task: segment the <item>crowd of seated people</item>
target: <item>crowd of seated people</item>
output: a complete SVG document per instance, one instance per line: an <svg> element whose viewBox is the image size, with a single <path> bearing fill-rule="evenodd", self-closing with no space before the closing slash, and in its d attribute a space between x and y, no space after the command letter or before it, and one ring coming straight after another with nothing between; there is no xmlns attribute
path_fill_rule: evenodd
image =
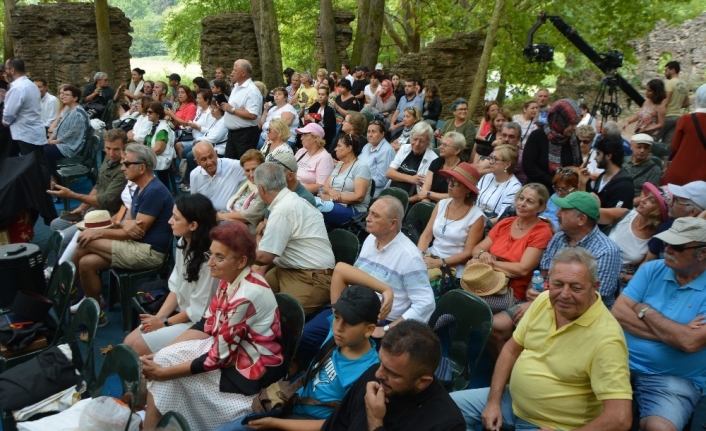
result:
<svg viewBox="0 0 706 431"><path fill-rule="evenodd" d="M149 392L145 428L152 429L167 410L180 410L194 429L239 429L255 394L284 375L280 319L273 293L283 292L297 299L309 319L297 357L299 370L312 369L329 387L319 395L317 383L302 386L301 395L336 406L298 407L285 417L253 419L251 429L345 429L361 422L402 430L405 407L417 406L414 415L439 407L445 414L420 418L417 429L437 429L441 420L460 430L468 426L569 429L585 426L621 430L633 421L644 430L683 428L702 397L706 360L706 275L706 182L689 172L691 181L668 182L685 175L649 156L661 137L666 103L685 103L679 88L669 84L663 100L658 83L648 83L650 105L625 123L639 122L641 134L625 135L631 154L609 124L597 138L593 121L570 98L549 102L544 88L515 114L495 101L488 102L477 128L463 98L443 108L436 83L420 79L344 65L339 82L324 71L292 73L287 84L265 92L250 77L253 68L243 59L234 62L230 85L222 69L212 80L195 79L191 88L180 83L176 74L145 89L144 71L135 68L130 85L113 92L100 72L81 97L73 86L63 87L54 127L45 152L52 168L57 158L77 155L66 133L77 112L87 121L89 105L124 100L138 116L128 135L106 134L106 160L92 194L74 197L69 188L57 187L51 194L83 201L79 211L105 209L111 217L109 230L86 227L80 232L59 221L51 225L68 233L66 259L73 260L85 296L100 299L100 271L109 268L144 269L159 266L172 236L177 236L175 264L168 281L169 297L156 316L140 315L141 325L124 340L141 355ZM465 289L465 272L493 273L503 289L482 297L494 313L487 358L496 363L490 389L446 395L434 374L435 341L413 323L427 324L437 300L451 289ZM706 154L694 129L706 111L706 85L696 90L696 113L677 120L671 152L679 164ZM353 268L336 262L327 232L365 218L367 235ZM429 205L430 214L412 243L404 206ZM190 194L172 198L163 175L177 175L171 164L187 166L180 175ZM550 371L578 381L569 390L545 377ZM401 189L409 202L379 194L389 188ZM552 397L565 396L572 410L556 408ZM441 288L439 273L449 272L455 280ZM571 355L571 360L541 359L551 354ZM416 337L425 352L402 342ZM538 285L531 280L537 270L543 281ZM477 154L481 144L490 147L489 153ZM539 376L531 367L549 370ZM640 416L633 417L632 398Z"/></svg>

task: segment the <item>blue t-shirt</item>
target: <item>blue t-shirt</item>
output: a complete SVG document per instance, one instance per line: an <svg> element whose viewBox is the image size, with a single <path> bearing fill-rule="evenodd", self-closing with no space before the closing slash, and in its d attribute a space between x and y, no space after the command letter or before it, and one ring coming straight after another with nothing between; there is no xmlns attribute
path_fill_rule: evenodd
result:
<svg viewBox="0 0 706 431"><path fill-rule="evenodd" d="M146 243L150 245L152 249L161 253L165 253L169 243L173 234L168 222L172 215L174 203L173 197L167 188L156 177L147 184L141 194L139 187L135 190L131 207L131 215L134 220L138 213L150 216L155 217L155 221L145 235L139 242Z"/></svg>
<svg viewBox="0 0 706 431"><path fill-rule="evenodd" d="M648 251L660 259L664 259L664 254L665 246L664 241L654 236L648 241ZM656 230L654 235L656 235L670 229L675 220L674 218L670 218L661 224Z"/></svg>
<svg viewBox="0 0 706 431"><path fill-rule="evenodd" d="M654 260L641 266L623 292L625 296L638 303L648 304L667 318L684 325L691 321L700 314L706 314L706 271L684 286L680 286L676 281L674 271L665 265L664 260ZM625 330L625 336L629 352L630 370L648 374L669 375L689 379L699 388L706 389L706 348L694 353L688 353L670 346L663 342L649 340L634 336Z"/></svg>
<svg viewBox="0 0 706 431"><path fill-rule="evenodd" d="M304 388L299 389L298 394L301 397L313 398L321 402L340 402L350 388L366 370L379 361L374 341L370 338L371 348L362 358L350 359L341 354L337 346L326 363ZM294 407L293 414L304 415L317 419L326 419L333 413L333 409L321 406L305 405L298 404ZM332 328L325 341L322 346L332 337ZM333 319L332 315L329 320Z"/></svg>

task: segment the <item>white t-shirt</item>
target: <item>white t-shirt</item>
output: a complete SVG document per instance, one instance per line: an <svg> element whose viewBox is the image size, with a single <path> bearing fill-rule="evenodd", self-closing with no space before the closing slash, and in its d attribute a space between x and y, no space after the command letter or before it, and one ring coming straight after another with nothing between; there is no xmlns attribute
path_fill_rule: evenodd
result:
<svg viewBox="0 0 706 431"><path fill-rule="evenodd" d="M291 113L294 117L294 119L290 125L289 124L290 137L293 137L297 134L295 129L299 127L299 121L298 114L294 107L287 102L283 107L279 108L276 105L270 108L267 114L265 121L262 126L261 138L267 141L267 133L266 131L270 123L273 119L277 119L281 118L282 114L286 112Z"/></svg>
<svg viewBox="0 0 706 431"><path fill-rule="evenodd" d="M648 243L650 239L642 239L637 237L632 231L631 224L637 214L636 210L632 208L623 219L619 221L611 231L608 237L615 242L622 251L623 261L623 265L638 265L643 262L648 250Z"/></svg>
<svg viewBox="0 0 706 431"><path fill-rule="evenodd" d="M446 211L452 199L448 198L440 201L437 206L437 215L434 221L433 228L433 235L434 239L433 246L428 249L428 252L443 258L448 258L448 257L462 252L464 248L470 227L480 218L485 218L484 214L476 205L472 206L465 216L458 220L448 220L446 217ZM464 262L457 265L457 278L461 278L465 264Z"/></svg>

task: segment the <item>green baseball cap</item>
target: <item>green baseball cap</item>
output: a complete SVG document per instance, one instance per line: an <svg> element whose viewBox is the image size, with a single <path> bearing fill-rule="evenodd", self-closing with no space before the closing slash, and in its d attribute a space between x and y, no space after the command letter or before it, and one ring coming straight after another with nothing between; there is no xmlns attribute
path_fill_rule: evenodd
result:
<svg viewBox="0 0 706 431"><path fill-rule="evenodd" d="M556 196L551 197L552 202L561 208L568 209L575 209L585 214L590 218L596 221L600 218L599 206L596 198L591 194L586 192L578 191L570 194L563 198Z"/></svg>

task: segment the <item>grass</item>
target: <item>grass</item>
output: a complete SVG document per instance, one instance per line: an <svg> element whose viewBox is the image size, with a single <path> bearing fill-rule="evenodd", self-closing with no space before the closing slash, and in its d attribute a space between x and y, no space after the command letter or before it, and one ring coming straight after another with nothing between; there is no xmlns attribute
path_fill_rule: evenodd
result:
<svg viewBox="0 0 706 431"><path fill-rule="evenodd" d="M191 86L192 79L198 76L202 76L200 64L196 63L190 63L185 66L179 62L171 60L168 56L153 56L155 57L132 58L130 62L131 64L131 69L138 67L146 71L144 78L145 80L160 81L168 82L167 76L175 72L181 76L181 82L187 85ZM206 77L208 81L212 77Z"/></svg>

